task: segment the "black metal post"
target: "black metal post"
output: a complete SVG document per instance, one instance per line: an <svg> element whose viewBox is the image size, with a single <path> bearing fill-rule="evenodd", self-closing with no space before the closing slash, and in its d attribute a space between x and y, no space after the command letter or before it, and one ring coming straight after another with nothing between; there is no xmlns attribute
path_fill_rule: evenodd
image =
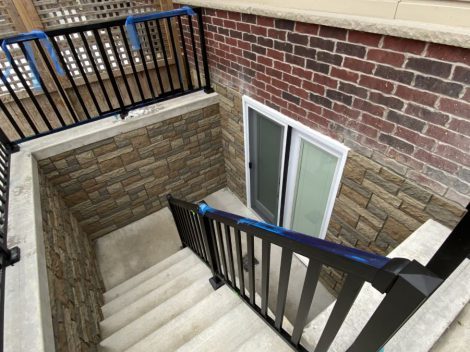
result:
<svg viewBox="0 0 470 352"><path fill-rule="evenodd" d="M469 234L470 228L470 202L467 206L467 212L448 237L431 259L425 267L443 279L447 279L452 273L462 262L466 258L470 258L470 238Z"/></svg>
<svg viewBox="0 0 470 352"><path fill-rule="evenodd" d="M203 63L205 82L204 92L209 93L215 92L211 86L210 75L207 54L205 40L204 28L203 21L202 12L202 8L194 8L195 12L197 13L199 32L201 52L202 59ZM193 55L197 56L197 52L195 50Z"/></svg>
<svg viewBox="0 0 470 352"><path fill-rule="evenodd" d="M216 258L217 254L216 244L213 242L214 235L212 232L212 228L210 224L210 219L204 216L198 214L198 216L202 231L203 239L206 250L208 262L213 276L209 281L212 286L214 290L216 290L225 284L219 273L220 268L218 267ZM206 204L203 201L202 204Z"/></svg>
<svg viewBox="0 0 470 352"><path fill-rule="evenodd" d="M379 351L387 342L406 322L440 285L444 281L436 276L426 268L417 262L413 261L400 272L396 281L384 298L355 341L347 351L350 352Z"/></svg>

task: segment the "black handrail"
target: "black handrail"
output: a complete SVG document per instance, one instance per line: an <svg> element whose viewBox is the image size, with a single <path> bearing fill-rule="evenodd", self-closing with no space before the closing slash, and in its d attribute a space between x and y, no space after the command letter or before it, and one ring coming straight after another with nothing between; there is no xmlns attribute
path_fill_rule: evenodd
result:
<svg viewBox="0 0 470 352"><path fill-rule="evenodd" d="M272 328L297 351L308 351L301 343L301 339L322 267L328 266L346 273L346 279L327 323L315 348L315 352L328 351L364 283L368 282L385 296L381 303L348 351L353 352L371 352L378 351L432 294L443 281L416 261L399 258L389 258L315 238L293 231L212 208L203 201L198 205L175 199L169 195L167 199L174 218L183 246L189 246L210 268L213 275L210 281L215 290L225 283L232 289ZM293 321L293 332L288 332L283 327L283 323L293 252L302 255L309 259L297 312ZM268 307L271 245L279 246L282 250L275 310L270 314ZM258 238L262 242L261 265L261 289L260 296L261 306L257 305L255 282L254 255L254 238ZM248 282L245 282L243 271L243 246L248 256Z"/></svg>
<svg viewBox="0 0 470 352"><path fill-rule="evenodd" d="M4 78L4 70L0 70L0 77L12 100L8 103L0 99L0 108L13 132L8 134L10 143L15 144L110 116L119 115L123 118L131 110L201 90L211 93L210 80L204 38L204 31L201 8L195 8L198 20L198 35L194 35L193 22L189 15L173 15L136 24L144 46L135 52L131 50L125 28L125 18L103 22L67 27L46 31L56 52L60 64L65 72L65 76L60 79L38 39L32 39L20 43L12 67L14 73L19 80L13 86L13 80ZM40 71L38 79L42 92L36 91L30 87L29 73L18 66L19 60L26 58L25 43L29 43L37 53L44 70ZM22 97L18 94L22 89L32 104L27 109ZM191 70L198 76L197 82L193 82ZM187 25L189 31L183 30L182 19ZM201 69L204 73L205 81L200 81ZM202 59L202 68L197 59L199 53ZM177 73L171 77L173 68ZM134 92L131 86L138 87ZM152 30L159 35L152 34ZM118 85L120 79L122 84Z"/></svg>

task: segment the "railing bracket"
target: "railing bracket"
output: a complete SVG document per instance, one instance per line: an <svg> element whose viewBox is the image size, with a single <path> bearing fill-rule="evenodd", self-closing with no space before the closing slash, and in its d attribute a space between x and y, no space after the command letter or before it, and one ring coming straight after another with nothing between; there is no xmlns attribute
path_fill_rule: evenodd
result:
<svg viewBox="0 0 470 352"><path fill-rule="evenodd" d="M6 256L5 261L5 267L12 266L16 263L20 261L21 253L21 252L19 247L14 247L9 249L5 252L3 248L1 249L2 255ZM3 269L3 268L4 267L0 268Z"/></svg>
<svg viewBox="0 0 470 352"><path fill-rule="evenodd" d="M218 289L224 285L225 283L224 281L219 278L215 276L211 278L210 277L209 281L214 290L214 291Z"/></svg>

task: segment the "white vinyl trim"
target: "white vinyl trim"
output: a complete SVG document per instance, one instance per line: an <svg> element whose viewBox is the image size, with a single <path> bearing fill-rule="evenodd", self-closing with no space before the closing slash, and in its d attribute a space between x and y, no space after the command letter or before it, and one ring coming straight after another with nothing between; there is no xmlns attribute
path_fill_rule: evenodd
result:
<svg viewBox="0 0 470 352"><path fill-rule="evenodd" d="M286 127L284 133L284 152L286 147L287 127L292 127L292 137L297 133L302 135L304 139L318 147L338 157L338 161L324 219L320 238L325 238L327 229L331 216L337 192L339 188L341 178L349 149L348 147L332 138L312 129L305 125L245 95L243 99L244 146L245 150L245 167L247 206L254 211L251 204L251 192L249 162L250 154L248 113L250 108L259 112L265 116ZM289 227L285 225L290 223L291 210L290 205L292 204L293 194L289 195L289 174L296 174L291 170L297 170L298 158L293 158L293 148L292 141L295 139L291 137L291 144L289 162L289 166L284 213L284 227ZM281 164L281 188L283 183L285 164L285 153L283 153ZM278 212L280 212L281 206L281 196L279 200ZM280 217L278 213L278 225ZM292 165L293 161L297 165Z"/></svg>
<svg viewBox="0 0 470 352"><path fill-rule="evenodd" d="M302 130L294 129L291 138L291 144L289 160L289 167L286 186L286 195L284 211L284 226L288 228L292 227L292 208L295 200L296 182L297 178L298 166L300 159L300 148L302 139L311 144L338 158L327 203L326 210L322 222L321 230L319 234L319 238L323 239L325 238L335 201L336 195L338 191L344 167L349 149L342 144L324 135L310 132L316 132L308 128Z"/></svg>
<svg viewBox="0 0 470 352"><path fill-rule="evenodd" d="M277 111L247 96L243 96L243 113L244 135L245 163L246 194L247 196L247 206L256 213L252 206L251 191L251 182L249 165L250 159L250 153L249 116L249 108L257 111L265 117L272 120L283 127L283 142L281 159L280 178L280 192L282 192L282 186L284 181L285 155L285 151L287 139L288 124L285 119L288 118ZM277 225L279 225L282 197L279 197L278 202Z"/></svg>

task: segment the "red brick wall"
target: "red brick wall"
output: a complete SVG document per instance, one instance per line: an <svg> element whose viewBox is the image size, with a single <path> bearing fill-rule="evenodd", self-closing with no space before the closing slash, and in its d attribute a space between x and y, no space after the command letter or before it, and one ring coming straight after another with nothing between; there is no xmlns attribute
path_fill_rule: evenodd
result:
<svg viewBox="0 0 470 352"><path fill-rule="evenodd" d="M470 50L412 40L329 27L210 9L206 9L204 17L211 79L218 85L225 86L252 97L295 119L344 143L360 153L387 166L423 186L430 188L435 193L464 205L470 200Z"/></svg>

